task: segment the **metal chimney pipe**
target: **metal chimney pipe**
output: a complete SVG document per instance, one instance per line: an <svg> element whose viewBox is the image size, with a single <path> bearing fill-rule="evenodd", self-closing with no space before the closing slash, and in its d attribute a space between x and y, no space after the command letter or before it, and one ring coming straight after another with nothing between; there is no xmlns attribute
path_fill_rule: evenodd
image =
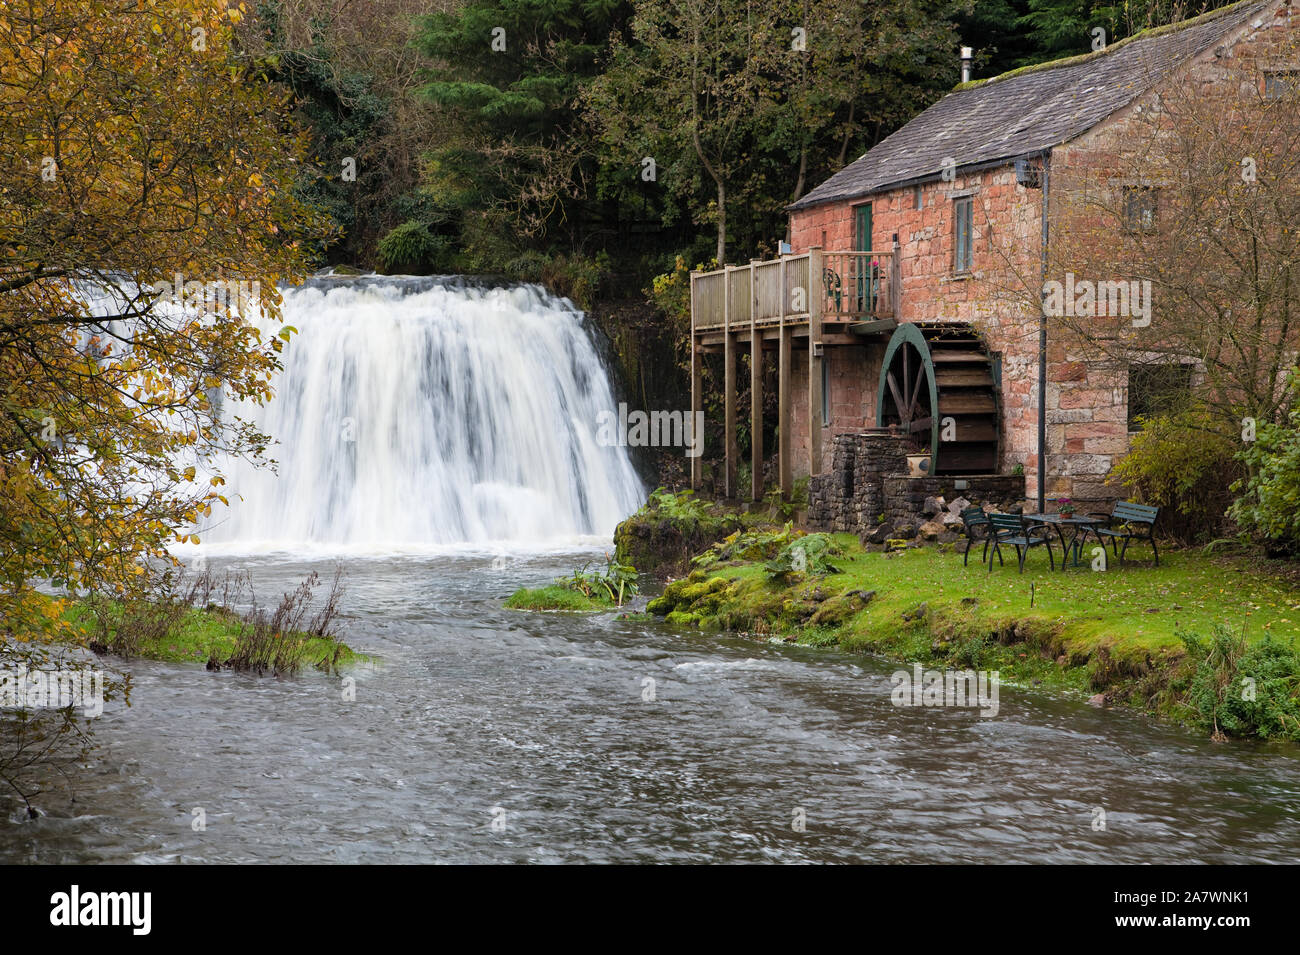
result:
<svg viewBox="0 0 1300 955"><path fill-rule="evenodd" d="M962 83L966 83L970 81L971 77L971 69L973 57L973 49L963 45L960 49L961 71L961 79Z"/></svg>

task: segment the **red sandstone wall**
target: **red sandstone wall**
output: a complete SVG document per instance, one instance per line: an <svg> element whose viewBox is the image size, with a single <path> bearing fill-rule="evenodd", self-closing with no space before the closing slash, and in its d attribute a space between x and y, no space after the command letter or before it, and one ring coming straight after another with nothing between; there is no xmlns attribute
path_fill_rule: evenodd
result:
<svg viewBox="0 0 1300 955"><path fill-rule="evenodd" d="M1037 314L1028 312L1027 303L1037 301L1037 289L1028 290L1006 277L1014 272L1038 278L1041 191L1017 186L1010 167L956 177L955 181L931 183L921 186L922 208L917 209L914 190L910 187L873 195L873 247L890 250L894 233L899 234L902 308L901 321L960 321L980 327L991 349L1003 356L1003 470L1023 464L1029 489L1036 487ZM825 232L828 250L852 249L853 203L844 202L803 210L791 216L792 247L798 253L820 243ZM876 390L883 347L876 346L854 375L832 381L833 402L846 408L857 407L874 423ZM974 198L973 270L969 276L953 275L953 196L969 194ZM851 390L849 397L838 394L839 387Z"/></svg>
<svg viewBox="0 0 1300 955"><path fill-rule="evenodd" d="M833 435L875 426L875 398L883 350L864 346L837 346L824 349L830 367L831 425L822 429L822 473L831 466ZM809 474L808 393L808 374L807 351L796 351L791 376L793 415L792 444L796 475L803 476Z"/></svg>
<svg viewBox="0 0 1300 955"><path fill-rule="evenodd" d="M1123 490L1106 482L1106 474L1127 451L1128 368L1125 362L1099 360L1064 334L1051 336L1048 353L1047 424L1048 494L1066 494L1084 501L1116 498ZM1224 45L1222 57L1208 49L1172 82L1202 85L1240 81L1243 64L1251 78L1262 84L1265 67L1300 68L1296 50L1300 11L1279 6L1259 19L1259 26L1249 25L1235 41ZM1053 167L1062 170L1060 180L1086 173L1102 178L1133 166L1153 144L1153 128L1159 126L1160 109L1151 110L1155 95L1148 95L1083 135L1053 151ZM1159 326L1159 306L1156 302L1153 330ZM1107 280L1113 276L1096 275L1093 280Z"/></svg>

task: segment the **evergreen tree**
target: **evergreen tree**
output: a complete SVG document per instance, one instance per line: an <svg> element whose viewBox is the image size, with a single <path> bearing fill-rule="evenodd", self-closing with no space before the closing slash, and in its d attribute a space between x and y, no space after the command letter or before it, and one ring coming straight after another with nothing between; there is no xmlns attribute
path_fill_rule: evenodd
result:
<svg viewBox="0 0 1300 955"><path fill-rule="evenodd" d="M583 86L598 73L601 50L629 16L631 5L621 0L472 0L459 11L424 18L416 43L432 64L421 94L438 107L442 120L450 126L449 142L431 152L426 170L426 189L434 202L458 219L470 267L496 267L541 241L558 248L577 249L601 213L589 197L587 185L595 174L595 158L575 104Z"/></svg>

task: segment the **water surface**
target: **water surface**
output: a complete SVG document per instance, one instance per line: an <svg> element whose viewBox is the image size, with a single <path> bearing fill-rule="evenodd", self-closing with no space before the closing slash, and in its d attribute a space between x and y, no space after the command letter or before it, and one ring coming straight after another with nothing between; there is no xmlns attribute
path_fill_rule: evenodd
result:
<svg viewBox="0 0 1300 955"><path fill-rule="evenodd" d="M594 556L586 552L497 557L490 553L348 560L346 639L378 660L354 671L356 702L344 702L342 679L313 672L284 680L137 660L132 708L113 707L95 725L103 747L89 769L42 803L50 814L29 822L11 807L0 843L2 862L1261 862L1300 862L1300 776L1294 750L1214 744L1126 712L1106 711L1039 692L1002 688L998 717L982 720L971 710L899 709L889 703L891 665L840 653L673 630L655 622L507 611L500 601L522 582L539 584ZM264 555L237 560L255 576L263 601L328 563ZM192 831L193 808L206 811L207 831ZM1105 810L1105 831L1094 830L1098 807ZM801 809L807 831L793 831Z"/></svg>

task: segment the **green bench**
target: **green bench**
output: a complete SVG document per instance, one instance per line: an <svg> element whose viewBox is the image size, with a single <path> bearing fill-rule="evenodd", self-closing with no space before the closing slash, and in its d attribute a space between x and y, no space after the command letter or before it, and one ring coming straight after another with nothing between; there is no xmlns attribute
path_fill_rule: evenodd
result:
<svg viewBox="0 0 1300 955"><path fill-rule="evenodd" d="M968 566L969 551L975 542L982 541L984 546L982 560L986 560L988 555L988 547L991 536L991 524L986 513L980 505L971 505L961 510L960 515L963 525L966 538L966 545L963 557L963 565Z"/></svg>
<svg viewBox="0 0 1300 955"><path fill-rule="evenodd" d="M1003 514L995 513L988 515L991 524L993 552L988 555L989 569L991 573L993 556L997 556L1000 566L1004 565L999 544L1006 543L1016 548L1019 565L1019 572L1023 573L1026 556L1033 547L1044 545L1048 548L1050 568L1054 570L1054 557L1051 544L1051 530L1044 525L1028 526L1022 514Z"/></svg>
<svg viewBox="0 0 1300 955"><path fill-rule="evenodd" d="M1104 545L1107 538L1122 567L1127 548L1132 541L1145 541L1151 545L1155 559L1155 565L1159 566L1159 555L1153 531L1159 515L1159 508L1128 501L1116 502L1112 513L1094 512L1088 516L1107 519L1111 526L1099 526L1092 529ZM1121 539L1124 545L1120 549Z"/></svg>

